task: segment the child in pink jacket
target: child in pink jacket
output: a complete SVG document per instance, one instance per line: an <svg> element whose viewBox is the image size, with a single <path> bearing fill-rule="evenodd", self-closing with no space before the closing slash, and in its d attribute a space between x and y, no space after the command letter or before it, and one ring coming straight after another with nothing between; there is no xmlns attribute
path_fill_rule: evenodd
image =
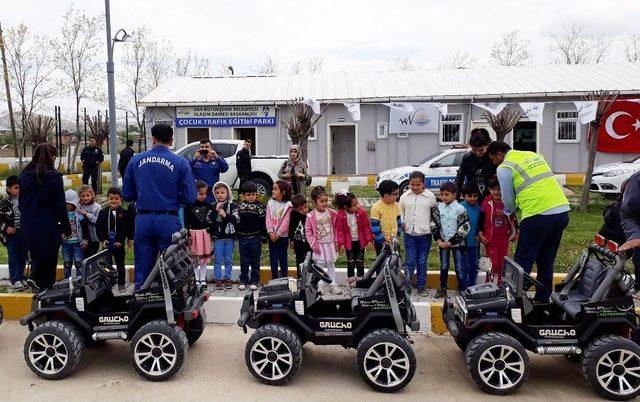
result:
<svg viewBox="0 0 640 402"><path fill-rule="evenodd" d="M353 193L342 191L335 196L334 200L334 204L338 209L335 230L339 251L346 251L348 277L353 277L356 273L357 268L357 276L360 277L364 275L364 256L365 250L368 244L373 244L374 239L369 218L367 212L359 203L357 198Z"/></svg>
<svg viewBox="0 0 640 402"><path fill-rule="evenodd" d="M266 226L269 239L268 243L270 264L273 279L288 276L288 241L289 223L292 206L290 202L291 194L291 185L287 182L283 180L279 180L273 184L272 193L272 198L268 201L266 209ZM280 271L277 269L280 264Z"/></svg>
<svg viewBox="0 0 640 402"><path fill-rule="evenodd" d="M323 186L316 186L311 193L311 197L315 204L315 209L308 214L305 226L306 237L313 254L313 259L319 267L325 269L332 281L331 288L334 293L341 293L335 282L335 262L338 256L335 232L334 228L336 223L337 215L336 211L328 208L328 197ZM323 285L322 281L319 286Z"/></svg>

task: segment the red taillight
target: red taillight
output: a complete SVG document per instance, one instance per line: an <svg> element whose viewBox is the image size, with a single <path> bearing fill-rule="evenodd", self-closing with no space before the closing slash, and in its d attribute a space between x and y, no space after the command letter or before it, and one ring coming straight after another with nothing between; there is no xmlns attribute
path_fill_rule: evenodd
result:
<svg viewBox="0 0 640 402"><path fill-rule="evenodd" d="M603 236L598 234L598 235L595 236L594 241L598 246L605 246L606 242L606 240Z"/></svg>
<svg viewBox="0 0 640 402"><path fill-rule="evenodd" d="M184 318L183 315L179 315L177 318L177 322L176 323L179 327L184 328L185 326Z"/></svg>
<svg viewBox="0 0 640 402"><path fill-rule="evenodd" d="M610 240L609 240L606 245L607 249L608 249L614 253L618 251L618 244Z"/></svg>
<svg viewBox="0 0 640 402"><path fill-rule="evenodd" d="M193 320L198 318L199 314L199 310L195 310L191 312L191 319Z"/></svg>
<svg viewBox="0 0 640 402"><path fill-rule="evenodd" d="M206 293L204 295L204 301L208 301L209 299L209 295L210 294Z"/></svg>

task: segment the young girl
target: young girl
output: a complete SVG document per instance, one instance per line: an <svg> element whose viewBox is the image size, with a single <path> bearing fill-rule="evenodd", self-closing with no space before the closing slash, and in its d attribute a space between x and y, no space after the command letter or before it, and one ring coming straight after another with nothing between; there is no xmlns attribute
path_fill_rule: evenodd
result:
<svg viewBox="0 0 640 402"><path fill-rule="evenodd" d="M497 177L493 176L488 181L488 186L490 193L485 199L480 210L480 215L478 225L478 237L481 243L485 245L486 254L491 259L493 281L497 281L499 285L502 283L502 270L504 257L509 254L509 242L517 240L517 223L513 215L508 217L504 212L505 207L502 199L500 186Z"/></svg>
<svg viewBox="0 0 640 402"><path fill-rule="evenodd" d="M213 205L214 209L211 214L211 218L213 234L215 238L214 245L214 271L216 283L216 288L222 290L223 288L229 290L233 287L231 280L233 264L233 257L235 245L236 232L235 228L239 220L238 210L238 206L232 199L232 194L231 189L226 183L219 181L213 185L213 193L217 202ZM222 272L222 264L226 265L224 275Z"/></svg>
<svg viewBox="0 0 640 402"><path fill-rule="evenodd" d="M323 186L316 186L311 193L311 197L315 204L315 209L308 214L305 227L306 237L313 254L313 259L322 268L326 269L327 273L332 281L331 285L332 291L337 294L340 293L340 289L336 286L335 277L335 262L337 259L337 248L336 237L334 233L337 217L337 213L328 207L328 197Z"/></svg>
<svg viewBox="0 0 640 402"><path fill-rule="evenodd" d="M198 194L196 202L190 207L185 208L185 227L189 229L191 241L191 249L199 259L199 267L195 269L196 284L206 287L206 271L207 263L211 261L212 255L211 223L209 221L210 214L214 207L206 201L208 190L207 184L199 179L196 183Z"/></svg>
<svg viewBox="0 0 640 402"><path fill-rule="evenodd" d="M336 226L336 242L340 251L346 250L348 277L353 277L357 268L357 277L364 276L364 252L368 244L373 244L374 240L369 218L367 212L359 203L357 198L353 193L343 190L338 193L334 199L334 205L338 208Z"/></svg>
<svg viewBox="0 0 640 402"><path fill-rule="evenodd" d="M288 276L288 264L287 259L289 222L292 206L290 201L291 197L291 186L286 180L279 180L274 183L272 190L272 198L268 201L266 209L266 226L269 237L269 257L272 274L272 278L284 277ZM280 271L277 269L280 264Z"/></svg>
<svg viewBox="0 0 640 402"><path fill-rule="evenodd" d="M85 237L88 241L87 245L83 250L85 259L92 256L98 252L100 244L96 230L96 224L100 210L102 209L102 206L95 201L95 194L93 188L89 185L82 185L79 190L80 205L79 206L78 213L83 216L83 223L88 233Z"/></svg>

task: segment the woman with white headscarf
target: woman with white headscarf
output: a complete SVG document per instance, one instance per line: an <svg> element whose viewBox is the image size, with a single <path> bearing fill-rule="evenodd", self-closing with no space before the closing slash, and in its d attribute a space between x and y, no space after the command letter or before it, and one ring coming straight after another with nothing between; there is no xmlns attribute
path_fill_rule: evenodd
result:
<svg viewBox="0 0 640 402"><path fill-rule="evenodd" d="M307 181L310 177L308 173L307 163L302 159L300 146L295 144L290 146L289 151L289 158L282 165L278 174L278 177L291 183L292 189L292 194L301 194L305 195Z"/></svg>

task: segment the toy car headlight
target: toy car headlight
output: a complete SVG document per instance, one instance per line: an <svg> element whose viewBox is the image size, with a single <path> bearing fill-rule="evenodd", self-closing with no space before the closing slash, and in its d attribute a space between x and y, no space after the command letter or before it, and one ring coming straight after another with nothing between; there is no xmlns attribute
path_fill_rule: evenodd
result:
<svg viewBox="0 0 640 402"><path fill-rule="evenodd" d="M455 314L459 317L462 322L466 321L468 310L465 302L463 298L459 295L454 299L454 308Z"/></svg>
<svg viewBox="0 0 640 402"><path fill-rule="evenodd" d="M618 176L631 172L631 170L629 169L616 169L607 172L603 174L603 177L614 177Z"/></svg>

